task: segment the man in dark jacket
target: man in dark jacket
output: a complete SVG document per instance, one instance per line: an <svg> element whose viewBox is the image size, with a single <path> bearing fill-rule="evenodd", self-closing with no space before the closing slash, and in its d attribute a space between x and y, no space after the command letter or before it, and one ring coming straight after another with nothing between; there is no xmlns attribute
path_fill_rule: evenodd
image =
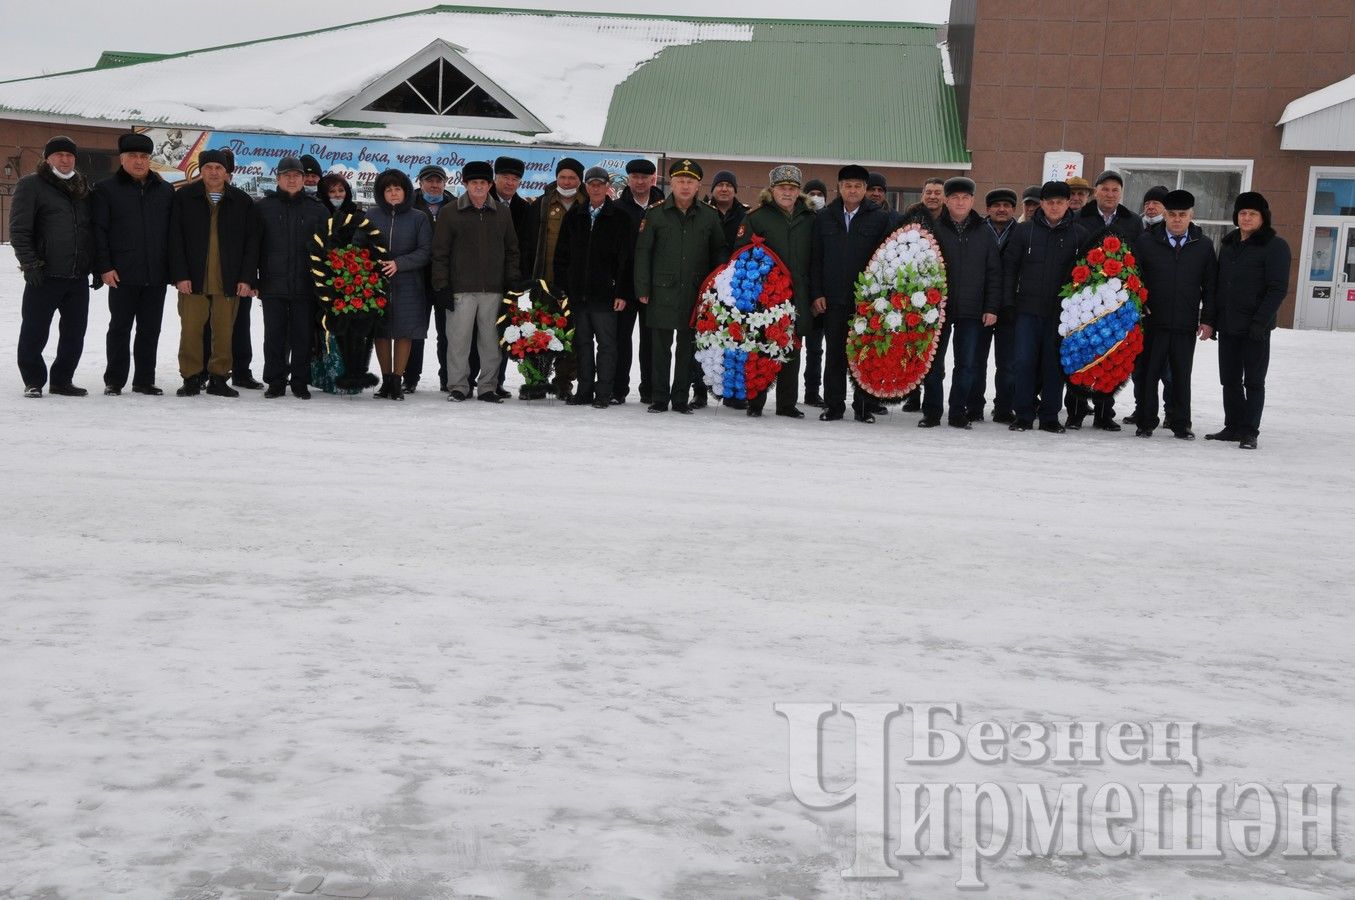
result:
<svg viewBox="0 0 1355 900"><path fill-rule="evenodd" d="M415 196L413 206L427 214L435 231L439 213L455 199L446 191L446 171L440 165L426 165L418 173ZM424 351L426 339L413 339L411 343L409 359L402 380L402 391L407 394L416 392L424 364ZM444 320L441 311L430 306L435 329L440 390L447 391L447 376L446 361L447 339ZM425 270L428 292L431 297L431 267Z"/></svg>
<svg viewBox="0 0 1355 900"><path fill-rule="evenodd" d="M936 220L944 211L944 179L934 176L926 179L922 185L921 200L899 214L891 214L890 230L909 224L918 224L929 231L934 231L936 227ZM921 407L922 388L917 388L906 396L902 405L904 411L918 411ZM874 408L877 413L885 413L885 407L878 405Z"/></svg>
<svg viewBox="0 0 1355 900"><path fill-rule="evenodd" d="M1080 222L1087 230L1093 242L1098 242L1111 233L1129 245L1144 231L1141 218L1122 204L1123 178L1116 170L1106 170L1098 175L1093 183L1093 202L1086 203L1078 213ZM1076 429L1081 427L1086 415L1093 414L1094 428L1109 431L1120 431L1121 427L1115 419L1114 397L1105 397L1092 401L1068 387L1065 392L1065 404L1068 415L1067 427Z"/></svg>
<svg viewBox="0 0 1355 900"><path fill-rule="evenodd" d="M1288 289L1291 257L1289 245L1273 230L1269 206L1264 196L1256 192L1242 192L1234 203L1233 221L1238 228L1225 236L1219 253L1216 311L1215 319L1219 345L1219 370L1223 393L1224 427L1220 432L1207 435L1209 440L1238 441L1241 449L1256 449L1265 395L1265 382L1270 354L1270 333L1276 326L1276 315Z"/></svg>
<svg viewBox="0 0 1355 900"><path fill-rule="evenodd" d="M575 204L565 216L557 246L554 267L558 282L567 291L575 330L574 349L577 362L578 388L568 402L573 406L588 403L601 410L609 407L615 378L617 316L634 298L631 225L629 217L609 197L610 174L603 168L594 166L586 171L584 181L588 204Z"/></svg>
<svg viewBox="0 0 1355 900"><path fill-rule="evenodd" d="M39 398L48 380L48 370L42 355L48 340L53 316L60 314L58 350L51 369L51 394L83 397L88 391L71 383L82 353L88 313L92 239L89 194L86 180L75 168L76 145L69 137L59 136L46 142L43 161L35 173L24 177L16 184L12 199L10 222L11 243L25 277L17 355L26 397Z"/></svg>
<svg viewBox="0 0 1355 900"><path fill-rule="evenodd" d="M804 404L822 409L824 403L820 391L822 381L824 332L822 315L813 315L811 310L812 325L805 334L803 356L804 380ZM816 178L805 181L804 190L808 208L813 212L820 210L827 204L827 187L821 180Z"/></svg>
<svg viewBox="0 0 1355 900"><path fill-rule="evenodd" d="M447 312L449 341L447 368L450 401L464 401L478 388L478 400L502 404L496 381L501 350L496 323L503 304L504 291L519 278L520 262L517 240L509 210L490 196L494 170L488 162L474 161L463 166L462 179L466 192L440 216L432 245L432 281L435 297ZM468 362L471 340L477 341L482 369L475 384L470 383Z"/></svg>
<svg viewBox="0 0 1355 900"><path fill-rule="evenodd" d="M228 183L228 160L220 150L205 150L198 156L202 179L179 190L172 199L168 252L169 277L179 292L178 309L181 320L179 364L184 383L176 394L190 397L202 391L202 336L207 323L211 322L211 352L205 368L209 372L207 393L221 396L239 397L227 382L232 366L232 340L240 297L253 297L258 268L259 225L254 204L248 194Z"/></svg>
<svg viewBox="0 0 1355 900"><path fill-rule="evenodd" d="M529 219L533 236L533 256L530 260L524 257L523 270L529 267L532 281L543 280L554 288L554 257L560 229L565 215L575 203L582 202L578 194L585 168L576 158L564 157L557 162L555 180L546 186L542 195L531 205ZM570 395L575 366L573 356L566 354L557 359L551 390L560 399L567 399Z"/></svg>
<svg viewBox="0 0 1355 900"><path fill-rule="evenodd" d="M641 223L634 259L635 294L640 304L647 304L647 322L653 333L652 401L647 410L656 414L672 410L684 414L691 412L688 400L694 349L694 331L691 321L701 283L710 272L724 260L724 237L716 211L696 198L703 175L701 167L689 159L675 160L668 172L673 194L662 204L647 211Z"/></svg>
<svg viewBox="0 0 1355 900"><path fill-rule="evenodd" d="M508 207L519 246L519 257L523 260L533 259L533 233L530 219L532 204L518 195L518 189L525 174L525 163L520 159L502 156L493 161L494 181L489 194L497 202ZM508 353L502 353L499 367L496 391L501 398L508 399L512 394L504 388L509 358ZM469 364L471 382L478 382L479 366L478 339L472 339ZM444 340L438 346L443 346Z"/></svg>
<svg viewBox="0 0 1355 900"><path fill-rule="evenodd" d="M1143 197L1141 221L1145 232L1165 220L1165 209L1162 203L1170 192L1169 188L1163 185L1157 185L1148 189ZM1174 419L1174 413L1171 384L1172 380L1169 362L1164 370L1161 388L1165 421L1170 424ZM1134 396L1137 400L1143 369L1146 359L1141 352L1135 363L1133 375ZM1125 424L1137 424L1137 408L1121 420Z"/></svg>
<svg viewBox="0 0 1355 900"><path fill-rule="evenodd" d="M251 317L252 295L245 295L237 298L236 316L232 327L231 348L231 366L230 381L235 387L255 390L263 388L263 384L252 375L253 345L251 331ZM217 147L213 152L219 154L226 170L226 180L228 185L233 177L235 165L234 153L228 146ZM210 319L204 326L203 347L201 357L205 362L212 357L212 323ZM205 384L210 380L209 374L205 368L199 381Z"/></svg>
<svg viewBox="0 0 1355 900"><path fill-rule="evenodd" d="M930 428L940 425L943 403L945 357L952 335L954 339L954 369L948 408L948 425L963 429L971 428L967 411L973 381L977 348L982 329L995 323L1001 299L1002 273L997 246L983 219L972 209L976 184L968 177L958 176L946 180L944 208L936 218L934 235L940 248L946 271L947 289L946 319L941 330L937 352L925 378L920 427Z"/></svg>
<svg viewBox="0 0 1355 900"><path fill-rule="evenodd" d="M1064 381L1060 362L1058 325L1061 305L1059 294L1070 277L1074 263L1086 249L1088 234L1068 211L1071 192L1066 182L1048 181L1041 187L1041 206L1032 220L1018 224L1003 254L1003 307L1015 315L1016 391L1014 405L1016 419L1008 428L1014 431L1030 431L1036 417L1035 400L1037 385L1040 393L1039 430L1061 434L1066 430L1057 418Z"/></svg>
<svg viewBox="0 0 1355 900"><path fill-rule="evenodd" d="M305 193L315 198L323 204L323 198L319 198L318 189L319 183L325 174L317 159L313 155L306 154L299 157L303 168L303 189Z"/></svg>
<svg viewBox="0 0 1355 900"><path fill-rule="evenodd" d="M296 157L283 157L276 167L277 190L268 193L256 203L260 227L259 276L257 281L264 324L264 381L268 386L264 396L270 398L282 397L289 383L293 396L309 400L308 380L315 321L315 295L309 253L314 234L329 218L328 209L304 189L304 167Z"/></svg>
<svg viewBox="0 0 1355 900"><path fill-rule="evenodd" d="M1195 197L1186 190L1173 190L1166 196L1166 221L1140 236L1131 244L1148 294L1144 352L1147 358L1138 401L1137 436L1149 438L1159 421L1156 385L1168 360L1175 375L1173 386L1175 418L1171 425L1174 436L1185 441L1195 439L1191 427L1191 378L1196 337L1204 341L1212 336L1217 272L1217 262L1212 243L1191 220Z"/></svg>
<svg viewBox="0 0 1355 900"><path fill-rule="evenodd" d="M719 214L723 231L725 236L727 253L732 253L740 226L749 212L749 206L741 202L737 196L738 187L736 178L730 170L721 170L715 175L710 196L706 200Z"/></svg>
<svg viewBox="0 0 1355 900"><path fill-rule="evenodd" d="M95 273L109 290L110 319L106 339L105 395L118 395L126 385L134 357L135 369L132 373L132 391L157 396L163 392L155 383L156 360L168 275L166 254L169 219L174 190L149 166L154 143L146 134L130 133L118 137L120 167L114 175L98 183L91 195ZM134 349L129 352L134 324L136 332Z"/></svg>
<svg viewBox="0 0 1355 900"><path fill-rule="evenodd" d="M644 305L637 303L627 303L627 308L618 314L617 363L612 398L614 404L624 403L630 388L630 373L634 356L633 341L637 320L639 324L638 357L638 388L641 402L647 405L652 402L651 390L652 358L652 335L647 326L647 313ZM637 158L626 163L627 185L616 201L619 208L626 212L632 222L632 251L639 232L639 226L647 210L664 202L664 194L656 185L657 169L652 160Z"/></svg>
<svg viewBox="0 0 1355 900"><path fill-rule="evenodd" d="M809 271L815 215L799 191L803 176L799 167L787 164L774 167L769 174L769 188L763 192L759 206L748 215L736 239L736 247L750 243L754 236L762 238L768 248L780 258L790 272L792 285L792 298L796 311L795 335L797 339L805 336L813 326L812 298L809 292ZM775 386L777 415L798 420L806 415L796 405L799 377L800 348L795 345L790 356L778 373ZM760 417L766 404L767 390L748 401L748 416Z"/></svg>
<svg viewBox="0 0 1355 900"><path fill-rule="evenodd" d="M1009 424L1014 420L1011 409L1014 381L1012 342L1013 325L1000 319L993 325L980 328L974 356L973 377L967 409L967 418L969 422L983 421L986 399L988 359L991 349L995 358L993 421ZM999 188L988 192L985 199L986 211L985 226L993 238L999 254L999 270L1001 266L1001 254L1014 230L1018 197L1013 189ZM999 278L999 303L1000 307L1001 286Z"/></svg>
<svg viewBox="0 0 1355 900"><path fill-rule="evenodd" d="M839 421L845 416L848 367L846 352L847 330L854 308L854 293L857 276L865 269L875 251L890 234L890 216L886 211L865 199L868 175L864 167L853 164L842 167L838 174L838 197L816 215L811 235L811 258L809 272L809 288L815 314L824 316L825 352L823 387L825 409L819 418L824 421ZM856 421L872 424L875 420L872 408L875 401L867 392L855 387L852 405Z"/></svg>

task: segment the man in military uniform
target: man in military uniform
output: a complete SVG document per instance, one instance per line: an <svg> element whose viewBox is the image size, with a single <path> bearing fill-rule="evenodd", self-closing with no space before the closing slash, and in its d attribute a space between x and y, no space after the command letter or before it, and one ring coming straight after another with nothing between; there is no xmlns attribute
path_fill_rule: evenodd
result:
<svg viewBox="0 0 1355 900"><path fill-rule="evenodd" d="M612 404L624 403L630 388L630 372L634 355L632 342L637 319L639 323L638 388L641 402L647 405L652 402L650 378L653 370L652 355L652 335L647 326L647 316L644 306L628 301L625 309L617 314L617 360L612 398ZM652 161L638 157L625 164L627 185L618 198L617 205L630 216L632 223L632 242L638 237L639 226L647 210L664 202L663 192L656 186L657 168Z"/></svg>
<svg viewBox="0 0 1355 900"><path fill-rule="evenodd" d="M703 174L701 167L687 158L673 162L668 172L672 193L664 203L647 211L641 223L634 262L636 297L646 308L653 339L652 413L666 412L670 407L678 413L691 413L688 400L695 335L690 322L700 286L707 274L723 261L725 242L719 216L713 208L696 200ZM673 345L676 337L676 359Z"/></svg>

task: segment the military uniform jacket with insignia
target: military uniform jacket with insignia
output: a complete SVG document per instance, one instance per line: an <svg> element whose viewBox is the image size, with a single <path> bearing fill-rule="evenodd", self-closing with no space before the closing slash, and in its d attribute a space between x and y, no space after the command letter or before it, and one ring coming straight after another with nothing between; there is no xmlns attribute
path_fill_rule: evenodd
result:
<svg viewBox="0 0 1355 900"><path fill-rule="evenodd" d="M719 215L710 207L695 199L687 212L680 211L671 196L664 203L648 210L640 226L634 263L636 298L648 297L647 322L649 327L664 329L688 328L701 283L712 270L725 261L725 238Z"/></svg>

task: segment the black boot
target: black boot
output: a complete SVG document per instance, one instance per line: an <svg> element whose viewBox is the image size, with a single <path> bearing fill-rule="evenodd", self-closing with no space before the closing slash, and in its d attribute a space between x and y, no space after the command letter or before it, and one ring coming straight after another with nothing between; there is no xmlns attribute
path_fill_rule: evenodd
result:
<svg viewBox="0 0 1355 900"><path fill-rule="evenodd" d="M382 377L380 387L373 395L375 399L392 399L392 393L394 377L390 374L383 374Z"/></svg>
<svg viewBox="0 0 1355 900"><path fill-rule="evenodd" d="M197 396L201 390L201 381L198 376L194 375L183 379L183 386L176 390L176 395L181 397Z"/></svg>
<svg viewBox="0 0 1355 900"><path fill-rule="evenodd" d="M391 374L391 378L389 394L389 399L396 401L403 401L405 398L402 376L397 374Z"/></svg>
<svg viewBox="0 0 1355 900"><path fill-rule="evenodd" d="M227 382L226 376L222 375L210 375L206 392L210 395L235 398L239 396L239 392L233 389Z"/></svg>

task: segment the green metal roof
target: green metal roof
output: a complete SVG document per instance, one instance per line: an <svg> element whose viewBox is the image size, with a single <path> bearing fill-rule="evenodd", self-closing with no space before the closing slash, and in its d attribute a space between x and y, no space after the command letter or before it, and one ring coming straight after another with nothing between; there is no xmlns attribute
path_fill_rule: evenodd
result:
<svg viewBox="0 0 1355 900"><path fill-rule="evenodd" d="M708 42L667 48L622 83L613 94L602 144L619 147L668 147L675 153L770 160L858 160L863 162L966 165L971 162L962 136L954 88L946 83L934 25L879 23L801 23L767 22L757 24L752 42ZM740 85L756 86L757 93L740 90Z"/></svg>
<svg viewBox="0 0 1355 900"><path fill-rule="evenodd" d="M95 65L94 69L102 69L113 68L145 62L153 61L166 58L168 54L151 53L131 51L119 51L105 50L101 55Z"/></svg>

